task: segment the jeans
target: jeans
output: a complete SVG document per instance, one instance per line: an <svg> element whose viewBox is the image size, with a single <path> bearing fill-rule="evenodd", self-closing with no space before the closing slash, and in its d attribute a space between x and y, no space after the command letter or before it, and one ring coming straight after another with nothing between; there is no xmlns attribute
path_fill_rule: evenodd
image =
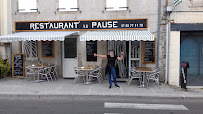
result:
<svg viewBox="0 0 203 114"><path fill-rule="evenodd" d="M116 86L117 86L116 75L116 71L114 67L112 65L111 67L111 74L108 73L108 75L109 85L112 86L111 76L113 76L114 81L115 85Z"/></svg>

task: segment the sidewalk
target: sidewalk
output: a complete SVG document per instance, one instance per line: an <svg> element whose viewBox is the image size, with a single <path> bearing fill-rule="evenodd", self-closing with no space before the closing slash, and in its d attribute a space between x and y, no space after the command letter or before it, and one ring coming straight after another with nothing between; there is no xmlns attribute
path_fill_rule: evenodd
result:
<svg viewBox="0 0 203 114"><path fill-rule="evenodd" d="M7 97L11 98L15 97L19 98L30 97L40 98L45 97L55 97L73 95L91 95L112 96L127 96L148 97L160 97L181 98L203 98L203 89L190 89L189 88L187 92L180 90L182 89L172 87L167 85L157 85L151 84L149 88L139 88L136 84L136 82L132 81L130 86L126 85L128 84L124 82L118 82L118 83L121 88L117 88L113 86L113 88L109 89L107 80L105 80L100 84L96 82L90 85L83 85L80 83L76 83L71 79L60 79L53 82L32 83L31 81L22 79L15 78L11 78L7 77L7 78L0 79L0 97Z"/></svg>

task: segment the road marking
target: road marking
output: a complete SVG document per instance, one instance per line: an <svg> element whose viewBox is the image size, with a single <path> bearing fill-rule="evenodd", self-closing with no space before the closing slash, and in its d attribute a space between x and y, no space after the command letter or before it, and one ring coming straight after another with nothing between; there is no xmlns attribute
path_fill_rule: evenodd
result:
<svg viewBox="0 0 203 114"><path fill-rule="evenodd" d="M103 113L106 114L124 114L122 113Z"/></svg>
<svg viewBox="0 0 203 114"><path fill-rule="evenodd" d="M142 104L126 103L105 103L104 106L106 108L122 108L137 109L147 109L162 110L190 110L183 105L179 105L165 104Z"/></svg>

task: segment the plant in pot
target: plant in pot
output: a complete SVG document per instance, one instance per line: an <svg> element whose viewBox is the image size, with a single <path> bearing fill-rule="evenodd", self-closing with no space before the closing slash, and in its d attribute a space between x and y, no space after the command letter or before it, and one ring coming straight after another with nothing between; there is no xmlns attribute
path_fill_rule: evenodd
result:
<svg viewBox="0 0 203 114"><path fill-rule="evenodd" d="M0 70L1 68L0 72L1 70L0 74L1 72L1 76L3 79L6 75L7 77L7 75L10 71L10 65L8 61L6 60L4 60L0 58Z"/></svg>

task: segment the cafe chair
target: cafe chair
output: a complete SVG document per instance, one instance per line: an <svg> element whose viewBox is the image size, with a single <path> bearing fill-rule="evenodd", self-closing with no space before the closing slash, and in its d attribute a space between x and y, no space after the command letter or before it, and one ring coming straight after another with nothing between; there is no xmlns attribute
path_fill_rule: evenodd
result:
<svg viewBox="0 0 203 114"><path fill-rule="evenodd" d="M149 83L151 79L153 82L154 80L155 84L159 85L159 81L160 73L159 75L160 71L159 73L158 69L154 69L156 70L152 70L154 71L148 75L147 78L147 87L149 87Z"/></svg>
<svg viewBox="0 0 203 114"><path fill-rule="evenodd" d="M54 77L55 81L57 79L59 79L58 74L56 70L57 69L56 65L52 65L54 66L51 66L51 73L50 74Z"/></svg>
<svg viewBox="0 0 203 114"><path fill-rule="evenodd" d="M103 79L101 72L102 67L97 67L96 69L90 72L88 76L94 78L96 78L98 82L99 83L100 83L104 80Z"/></svg>
<svg viewBox="0 0 203 114"><path fill-rule="evenodd" d="M140 74L136 72L136 68L132 68L131 71L130 78L129 76L128 87L133 79L138 79L139 80L139 84L141 84L141 78Z"/></svg>
<svg viewBox="0 0 203 114"><path fill-rule="evenodd" d="M35 81L35 77L38 75L37 74L34 70L35 69L32 69L27 66L25 70L26 75L25 78L26 79L31 76L33 76L34 78Z"/></svg>
<svg viewBox="0 0 203 114"><path fill-rule="evenodd" d="M74 67L75 75L74 83L75 82L76 82L81 79L82 76L84 82L85 84L85 77L83 73L83 72L78 70L78 67Z"/></svg>
<svg viewBox="0 0 203 114"><path fill-rule="evenodd" d="M45 67L44 69L40 69L39 71L39 75L44 76L45 76L48 82L49 82L49 80L50 78L52 82L53 80L51 74L51 67Z"/></svg>

